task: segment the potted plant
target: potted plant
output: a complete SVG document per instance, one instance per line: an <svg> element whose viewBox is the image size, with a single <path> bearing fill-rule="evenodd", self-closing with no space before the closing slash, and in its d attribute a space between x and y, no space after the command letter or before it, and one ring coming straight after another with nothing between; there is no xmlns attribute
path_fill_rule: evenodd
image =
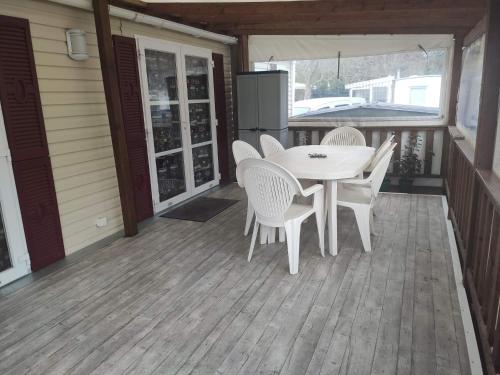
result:
<svg viewBox="0 0 500 375"><path fill-rule="evenodd" d="M410 135L407 143L404 147L404 150L400 160L395 162L399 169L399 173L400 177L399 182L399 188L401 193L412 193L413 182L416 174L420 172L422 167L422 160L419 159L419 154L422 148L423 142L422 137L418 135Z"/></svg>

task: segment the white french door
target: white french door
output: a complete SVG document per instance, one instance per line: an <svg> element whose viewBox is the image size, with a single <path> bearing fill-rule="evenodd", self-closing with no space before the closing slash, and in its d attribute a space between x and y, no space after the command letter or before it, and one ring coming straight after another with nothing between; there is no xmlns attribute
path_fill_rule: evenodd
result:
<svg viewBox="0 0 500 375"><path fill-rule="evenodd" d="M25 275L31 272L30 268L30 264L21 216L10 156L1 108L0 106L0 287Z"/></svg>
<svg viewBox="0 0 500 375"><path fill-rule="evenodd" d="M216 138L216 127L213 87L212 56L209 50L146 38L138 38L138 44L140 55L141 83L144 103L144 111L154 208L156 212L163 210L186 199L218 184L219 180Z"/></svg>

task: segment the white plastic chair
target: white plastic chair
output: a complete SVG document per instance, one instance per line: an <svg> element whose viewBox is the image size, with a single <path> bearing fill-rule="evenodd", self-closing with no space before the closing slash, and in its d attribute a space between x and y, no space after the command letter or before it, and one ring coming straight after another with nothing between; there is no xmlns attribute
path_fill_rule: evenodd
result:
<svg viewBox="0 0 500 375"><path fill-rule="evenodd" d="M390 150L392 142L395 137L393 133L389 138L388 138L380 145L375 154L370 164L366 169L365 171L367 172L371 172L385 154L387 152Z"/></svg>
<svg viewBox="0 0 500 375"><path fill-rule="evenodd" d="M358 130L352 127L344 126L335 129L327 133L323 138L320 145L339 146L366 146L366 142L364 137L362 133Z"/></svg>
<svg viewBox="0 0 500 375"><path fill-rule="evenodd" d="M264 157L268 157L279 152L281 152L285 150L283 146L278 140L271 136L266 134L264 134L260 136L260 142Z"/></svg>
<svg viewBox="0 0 500 375"><path fill-rule="evenodd" d="M251 260L259 225L273 228L285 227L288 252L290 273L295 275L298 271L299 261L300 231L302 222L311 215L315 214L319 238L319 243L322 256L324 256L324 225L323 212L324 206L323 185L317 184L304 190L298 181L289 171L274 163L264 160L248 159L241 162L237 168L242 179L249 199L254 207L256 218L248 257L248 261ZM306 205L293 203L294 195L305 196L314 195L313 205Z"/></svg>
<svg viewBox="0 0 500 375"><path fill-rule="evenodd" d="M253 147L249 144L245 142L240 140L233 141L232 148L233 154L237 167L244 159L260 159L262 158L258 151ZM246 220L244 232L244 236L248 235L254 214L254 210L251 204L249 199L248 199ZM237 169L236 178L239 186L243 188L242 178L238 175L238 171Z"/></svg>
<svg viewBox="0 0 500 375"><path fill-rule="evenodd" d="M397 144L393 144L388 152L382 157L369 176L365 179L354 179L344 180L338 184L338 205L351 208L354 212L361 237L364 249L367 253L371 251L371 242L370 235L372 231L373 217L373 205L378 194L392 157L394 148Z"/></svg>

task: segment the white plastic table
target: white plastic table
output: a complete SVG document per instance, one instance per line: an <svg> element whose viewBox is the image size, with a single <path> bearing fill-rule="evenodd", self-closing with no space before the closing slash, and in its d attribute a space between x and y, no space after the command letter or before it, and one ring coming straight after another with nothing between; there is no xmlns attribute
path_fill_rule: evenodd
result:
<svg viewBox="0 0 500 375"><path fill-rule="evenodd" d="M375 149L371 147L357 146L332 146L310 145L294 147L272 155L266 159L278 164L290 171L296 178L303 179L322 180L326 182L327 191L326 192L327 198L325 203L328 215L329 252L333 255L337 255L338 250L337 239L337 181L343 179L352 178L361 174L370 163L375 153ZM327 157L321 159L308 157L313 153L327 154Z"/></svg>

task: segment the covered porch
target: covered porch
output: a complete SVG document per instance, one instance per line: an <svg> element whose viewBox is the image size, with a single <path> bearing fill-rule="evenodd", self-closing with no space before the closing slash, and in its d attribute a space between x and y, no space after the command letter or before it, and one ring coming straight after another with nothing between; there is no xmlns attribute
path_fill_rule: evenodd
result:
<svg viewBox="0 0 500 375"><path fill-rule="evenodd" d="M15 284L0 291L0 370L2 374L34 373L109 374L126 373L149 374L193 373L248 374L262 373L307 374L471 374L453 267L452 253L442 196L381 194L375 208L376 214L372 253L364 253L352 211L339 208L339 256L320 256L313 219L304 224L302 231L299 275L289 275L285 243L256 246L252 262L246 260L250 239L243 236L246 203L245 194L235 183L209 194L214 197L236 198L240 201L206 223L156 218L134 237L120 239L103 249L76 254L23 287Z"/></svg>
<svg viewBox="0 0 500 375"><path fill-rule="evenodd" d="M0 279L0 374L435 374L497 374L500 370L500 135L499 128L500 4L499 0L331 1L209 1L73 0L5 0L0 11L0 167L0 273L19 272ZM311 217L301 228L299 273L290 276L286 243L257 245L251 262L246 261L251 237L243 235L248 197L236 182L231 144L247 131L257 134L270 129L242 127L238 73L272 72L290 62L290 78L296 61L308 61L295 50L280 57L272 50L257 59L255 49L264 38L278 43L281 37L305 40L324 35L340 43L328 50L331 76L320 85L311 78L307 88L334 98L364 99L362 103L308 109L305 115L293 115L297 79L287 88L282 147L315 146L332 130L348 126L357 129L373 152L392 136L396 144L387 176L389 188L405 177L400 160L413 155L420 163L409 177L416 182L413 192L432 191L440 195L380 193L375 202L375 229L371 252L365 252L352 210L338 207L338 217L327 228L338 227L338 255L321 257L315 223ZM167 211L200 196L234 199L238 202L204 223L160 217ZM391 41L373 53L381 67L392 54L407 56L390 69L354 79L341 70L364 70L374 61L364 47L387 35ZM72 58L70 30L85 38L86 59ZM396 101L397 84L408 90L408 104ZM411 48L392 50L392 40L411 40ZM423 94L439 97L429 113ZM420 140L418 153L406 152L412 139ZM351 44L351 36L360 36L360 41ZM202 64L189 66L190 57ZM444 44L429 43L438 36ZM400 83L408 77L413 87ZM413 65L402 78L399 72Z"/></svg>

